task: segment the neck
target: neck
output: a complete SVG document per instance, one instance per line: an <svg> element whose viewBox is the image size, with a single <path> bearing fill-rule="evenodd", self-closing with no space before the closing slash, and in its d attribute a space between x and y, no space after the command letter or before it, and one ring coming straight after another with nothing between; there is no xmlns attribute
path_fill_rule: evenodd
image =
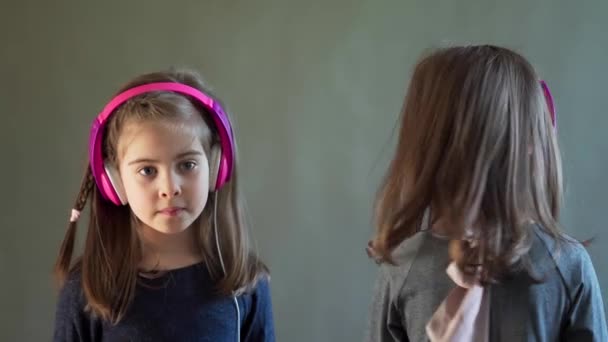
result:
<svg viewBox="0 0 608 342"><path fill-rule="evenodd" d="M161 233L143 223L138 229L138 234L140 238L142 249L142 259L140 263L140 268L144 270L152 270L156 271L169 270L188 266L202 261L202 256L198 247L196 236L196 229L191 226L180 233L170 234Z"/></svg>

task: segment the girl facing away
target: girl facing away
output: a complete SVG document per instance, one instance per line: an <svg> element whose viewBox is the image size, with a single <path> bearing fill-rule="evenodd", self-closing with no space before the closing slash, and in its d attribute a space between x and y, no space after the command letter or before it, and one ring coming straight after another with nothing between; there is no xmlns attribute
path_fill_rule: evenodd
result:
<svg viewBox="0 0 608 342"><path fill-rule="evenodd" d="M368 341L598 341L608 341L606 321L599 284L590 258L583 245L561 231L558 220L562 198L562 168L556 133L555 111L549 90L526 59L513 51L494 45L441 48L422 58L415 68L404 103L397 148L376 200L376 233L368 248L369 254L381 264L372 301Z"/></svg>
<svg viewBox="0 0 608 342"><path fill-rule="evenodd" d="M93 123L89 143L89 161L56 264L55 273L61 287L56 311L54 341L275 341L268 270L255 254L251 244L238 185L236 146L229 118L218 99L208 92L196 72L172 70L142 75L127 83L106 106ZM78 218L86 203L90 203L88 230L82 255L72 260Z"/></svg>

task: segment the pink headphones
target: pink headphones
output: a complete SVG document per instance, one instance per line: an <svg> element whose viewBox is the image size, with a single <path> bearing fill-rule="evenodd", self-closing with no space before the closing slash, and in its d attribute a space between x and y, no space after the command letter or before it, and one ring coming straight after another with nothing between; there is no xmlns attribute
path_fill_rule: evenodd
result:
<svg viewBox="0 0 608 342"><path fill-rule="evenodd" d="M209 182L211 191L219 190L231 177L234 165L234 141L231 126L228 117L217 100L197 89L180 83L172 82L159 82L146 84L129 89L119 94L111 100L93 122L90 134L89 147L89 156L91 171L102 196L117 205L123 205L127 204L126 196L117 170L111 165L104 162L102 152L102 140L107 120L119 106L128 100L144 93L159 91L165 91L174 92L189 96L204 106L211 116L219 133L220 146L213 146L209 157Z"/></svg>

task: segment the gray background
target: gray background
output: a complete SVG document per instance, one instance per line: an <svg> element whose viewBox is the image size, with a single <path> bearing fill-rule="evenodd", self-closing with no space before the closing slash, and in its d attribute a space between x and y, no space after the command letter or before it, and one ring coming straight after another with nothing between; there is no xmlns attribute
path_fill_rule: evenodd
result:
<svg viewBox="0 0 608 342"><path fill-rule="evenodd" d="M114 90L134 75L174 65L192 67L201 71L233 113L241 152L241 173L259 249L272 271L272 294L279 341L360 341L364 330L375 267L366 257L364 247L371 234L371 207L374 193L394 145L393 130L412 65L425 49L456 43L495 43L521 51L533 62L554 91L559 117L559 134L564 156L567 194L563 224L577 238L597 237L590 251L606 297L608 290L608 236L605 225L608 161L605 152L608 148L605 82L608 78L608 1L492 1L480 0L446 1L262 1L36 1L2 2L0 13L0 93L2 172L0 259L0 341L47 341L52 331L55 299L50 273L80 181L90 123Z"/></svg>

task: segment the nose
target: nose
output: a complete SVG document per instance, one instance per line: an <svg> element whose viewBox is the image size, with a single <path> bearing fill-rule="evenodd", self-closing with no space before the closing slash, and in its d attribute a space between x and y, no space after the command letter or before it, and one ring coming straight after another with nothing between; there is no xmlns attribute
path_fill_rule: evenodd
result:
<svg viewBox="0 0 608 342"><path fill-rule="evenodd" d="M182 191L181 190L181 183L178 176L172 173L168 173L161 181L159 189L159 196L163 198L172 198L180 195Z"/></svg>

